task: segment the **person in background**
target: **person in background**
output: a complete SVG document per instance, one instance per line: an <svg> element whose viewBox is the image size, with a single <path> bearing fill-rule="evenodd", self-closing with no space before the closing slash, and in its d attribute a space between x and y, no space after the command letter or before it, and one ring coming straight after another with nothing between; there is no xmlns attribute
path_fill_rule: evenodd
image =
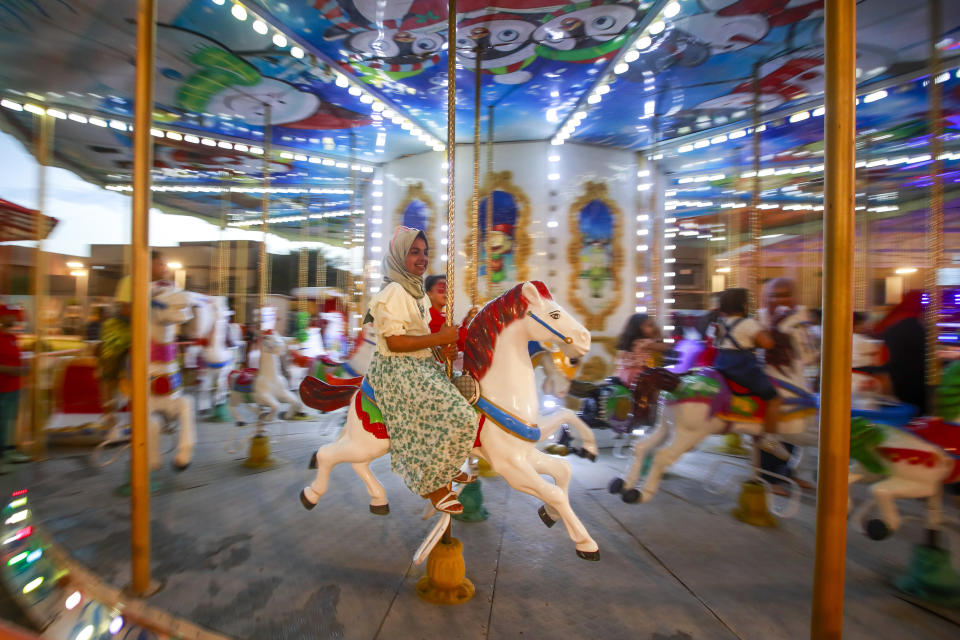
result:
<svg viewBox="0 0 960 640"><path fill-rule="evenodd" d="M631 388L638 374L646 367L660 366L664 353L670 350L671 346L662 341L661 332L654 319L645 313L635 313L626 323L618 339L616 347L615 371L614 376L618 378L625 387Z"/></svg>
<svg viewBox="0 0 960 640"><path fill-rule="evenodd" d="M88 323L85 330L87 341L96 341L100 340L102 327L106 317L106 307L102 306L98 306L93 309L92 319Z"/></svg>
<svg viewBox="0 0 960 640"><path fill-rule="evenodd" d="M437 333L446 322L446 317L445 313L447 280L445 275L432 275L425 278L424 287L431 304L429 326L431 333ZM463 351L466 337L466 330L467 326L477 312L477 308L472 306L460 324L457 345L459 351Z"/></svg>
<svg viewBox="0 0 960 640"><path fill-rule="evenodd" d="M883 370L889 378L893 395L903 402L916 406L922 415L927 415L926 386L926 345L925 328L923 322L923 293L917 289L906 293L899 304L889 311L887 315L874 326L874 334L883 341L889 355Z"/></svg>
<svg viewBox="0 0 960 640"><path fill-rule="evenodd" d="M796 304L796 285L792 279L783 277L770 280L764 285L761 307L758 314L762 324L769 329L775 329L790 339L789 362L766 363L765 368L766 373L777 377L808 391L810 387L806 375L806 366L817 361L820 356L814 340L810 335L810 318L805 308ZM792 479L803 489L812 489L815 485L795 475L794 462L797 458L792 455L797 447L793 445L784 443L784 447L792 456L786 461L768 451L761 451L761 468ZM774 494L785 495L787 491L780 481L769 477Z"/></svg>
<svg viewBox="0 0 960 640"><path fill-rule="evenodd" d="M7 440L13 433L16 423L19 401L19 393L21 386L21 379L30 369L22 364L21 356L16 337L11 331L12 325L19 320L19 311L15 308L0 304L0 451L6 452ZM0 460L0 474L6 473L3 460Z"/></svg>

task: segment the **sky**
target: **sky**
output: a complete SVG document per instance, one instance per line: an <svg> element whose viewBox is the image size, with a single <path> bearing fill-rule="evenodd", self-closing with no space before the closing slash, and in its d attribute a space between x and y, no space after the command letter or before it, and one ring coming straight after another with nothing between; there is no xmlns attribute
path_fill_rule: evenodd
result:
<svg viewBox="0 0 960 640"><path fill-rule="evenodd" d="M85 181L70 171L51 166L48 171L45 213L58 219L59 223L45 242L44 249L50 252L89 257L91 244L128 244L130 240L130 222L133 202L129 196L106 190ZM0 173L0 198L31 208L37 208L38 164L17 139L0 131L0 153L3 169ZM168 214L153 208L150 215L150 242L152 246L163 247L177 246L180 241L212 241L222 239L261 240L261 231L227 229L222 237L220 228L199 218ZM303 244L314 248L320 243L297 243L268 233L268 252L276 254L284 254L296 250ZM347 254L343 249L322 245L328 257L342 257ZM33 245L29 242L11 244Z"/></svg>

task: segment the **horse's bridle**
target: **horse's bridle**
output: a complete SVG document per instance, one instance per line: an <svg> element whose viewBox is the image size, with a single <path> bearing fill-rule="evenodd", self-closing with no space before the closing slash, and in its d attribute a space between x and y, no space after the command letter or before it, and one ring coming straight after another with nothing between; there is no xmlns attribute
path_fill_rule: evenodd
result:
<svg viewBox="0 0 960 640"><path fill-rule="evenodd" d="M553 334L562 340L566 344L572 344L573 340L572 338L564 335L531 311L528 311L527 314Z"/></svg>

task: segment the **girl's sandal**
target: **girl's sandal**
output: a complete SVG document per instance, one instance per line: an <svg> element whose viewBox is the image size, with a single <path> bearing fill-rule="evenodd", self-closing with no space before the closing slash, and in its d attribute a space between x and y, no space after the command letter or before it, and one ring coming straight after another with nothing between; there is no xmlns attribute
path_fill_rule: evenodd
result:
<svg viewBox="0 0 960 640"><path fill-rule="evenodd" d="M477 481L477 475L461 471L451 480L454 482L460 484L471 484Z"/></svg>
<svg viewBox="0 0 960 640"><path fill-rule="evenodd" d="M458 499L458 495L452 491L449 491L435 502L431 499L434 509L444 513L455 514L459 514L463 512L463 507Z"/></svg>

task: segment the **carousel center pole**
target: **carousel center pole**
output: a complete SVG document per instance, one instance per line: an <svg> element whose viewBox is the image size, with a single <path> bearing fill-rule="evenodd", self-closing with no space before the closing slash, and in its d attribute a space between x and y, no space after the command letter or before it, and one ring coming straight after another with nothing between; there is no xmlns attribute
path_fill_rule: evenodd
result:
<svg viewBox="0 0 960 640"><path fill-rule="evenodd" d="M842 638L844 599L851 395L852 302L855 193L856 0L829 0L826 4L826 48L825 189L823 273L824 282L821 403L815 560L810 638L814 640L838 640Z"/></svg>
<svg viewBox="0 0 960 640"><path fill-rule="evenodd" d="M152 124L157 12L156 0L140 0L138 4L134 144L133 205L131 244L131 344L130 355L131 377L131 495L132 591L137 596L146 596L151 587L150 572L150 521L148 447L148 359L149 337L149 213L151 202L151 174L153 155Z"/></svg>
<svg viewBox="0 0 960 640"><path fill-rule="evenodd" d="M435 604L459 604L470 600L476 591L473 583L466 577L461 542L452 536L449 524L443 536L430 553L427 560L427 572L417 583L416 589L421 598ZM447 215L448 237L446 274L447 278L446 301L446 326L453 326L453 307L455 240L455 170L454 166L455 154L456 64L455 44L456 40L457 0L448 0L448 44L447 136L446 158L447 162ZM452 360L447 360L446 366L447 376L453 377Z"/></svg>

